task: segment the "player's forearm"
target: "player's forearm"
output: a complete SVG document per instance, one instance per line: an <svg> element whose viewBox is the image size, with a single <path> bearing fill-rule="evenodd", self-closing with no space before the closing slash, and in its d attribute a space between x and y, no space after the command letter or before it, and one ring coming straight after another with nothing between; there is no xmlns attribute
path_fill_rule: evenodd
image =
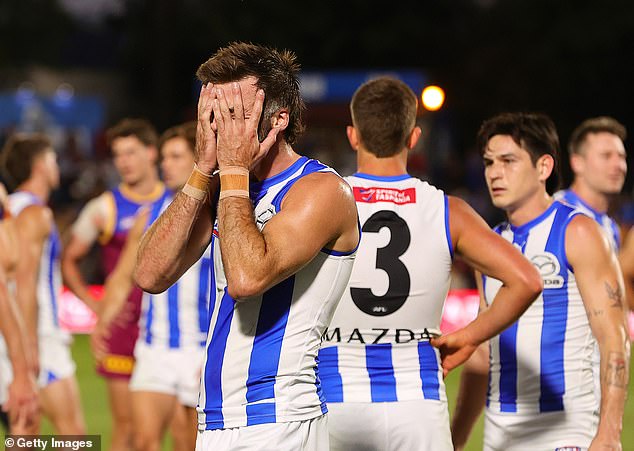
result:
<svg viewBox="0 0 634 451"><path fill-rule="evenodd" d="M465 367L462 372L461 376L459 393L457 397L456 406L452 419L451 426L452 441L456 450L463 449L467 442L473 428L484 408L486 401L486 396L488 385L488 375L470 371Z"/></svg>
<svg viewBox="0 0 634 451"><path fill-rule="evenodd" d="M227 289L230 295L236 299L244 298L258 294L268 285L272 270L268 261L266 242L262 234L258 229L255 222L252 204L249 199L237 197L229 197L219 202L218 213L219 240L225 274L227 279Z"/></svg>
<svg viewBox="0 0 634 451"><path fill-rule="evenodd" d="M500 333L516 321L526 310L534 300L538 297L541 292L541 285L522 285L516 284L513 286L502 286L488 309L480 313L476 319L465 328L472 338L474 343L479 344Z"/></svg>
<svg viewBox="0 0 634 451"><path fill-rule="evenodd" d="M0 331L3 335L7 346L7 353L12 364L14 373L17 374L28 373L28 367L24 345L26 338L23 323L16 308L13 307L6 285L0 282L0 295L3 299L0 303Z"/></svg>
<svg viewBox="0 0 634 451"><path fill-rule="evenodd" d="M65 285L78 298L92 310L96 312L97 306L97 301L92 295L88 286L84 280L76 261L67 260L62 262L62 273Z"/></svg>
<svg viewBox="0 0 634 451"><path fill-rule="evenodd" d="M165 211L152 225L145 234L140 243L134 275L135 282L145 291L156 293L164 291L170 286L175 283L183 272L183 267L187 260L188 246L189 240L198 218L209 204L192 198L180 192Z"/></svg>
<svg viewBox="0 0 634 451"><path fill-rule="evenodd" d="M609 332L609 336L602 338L599 344L601 356L601 368L600 372L601 382L601 398L600 419L598 433L612 438L616 441L620 439L624 409L627 396L627 389L629 378L630 345L624 326L619 325Z"/></svg>

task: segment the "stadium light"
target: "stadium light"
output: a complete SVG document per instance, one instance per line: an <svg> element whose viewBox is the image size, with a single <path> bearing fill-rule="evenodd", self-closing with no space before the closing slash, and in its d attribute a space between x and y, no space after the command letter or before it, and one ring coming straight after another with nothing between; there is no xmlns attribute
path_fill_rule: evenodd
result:
<svg viewBox="0 0 634 451"><path fill-rule="evenodd" d="M442 106L444 102L445 98L445 94L443 89L437 86L431 85L433 86L427 86L422 92L421 97L422 103L425 108L430 111L435 111L439 110Z"/></svg>

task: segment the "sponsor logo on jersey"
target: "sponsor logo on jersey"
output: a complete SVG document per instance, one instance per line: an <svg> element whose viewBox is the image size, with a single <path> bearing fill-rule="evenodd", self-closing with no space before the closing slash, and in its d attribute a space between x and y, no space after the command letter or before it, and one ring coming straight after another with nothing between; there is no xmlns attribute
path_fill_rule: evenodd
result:
<svg viewBox="0 0 634 451"><path fill-rule="evenodd" d="M543 280L544 285L544 289L555 288L561 288L564 283L563 276L559 275L561 267L559 262L556 256L549 252L543 252L545 253L535 255L531 257L531 262L538 270Z"/></svg>
<svg viewBox="0 0 634 451"><path fill-rule="evenodd" d="M401 328L393 329L383 328L361 329L357 328L342 331L339 327L330 329L326 329L322 336L322 342L339 343L349 343L372 344L392 343L401 344L412 342L427 341L440 335L436 332L426 328L414 331L409 329Z"/></svg>
<svg viewBox="0 0 634 451"><path fill-rule="evenodd" d="M415 188L408 188L403 190L390 188L378 187L367 187L369 188L354 187L353 191L356 202L366 203L389 202L400 205L416 202L416 192Z"/></svg>
<svg viewBox="0 0 634 451"><path fill-rule="evenodd" d="M582 449L581 447L573 446L566 446L562 447L559 447L554 450L556 451L581 451Z"/></svg>

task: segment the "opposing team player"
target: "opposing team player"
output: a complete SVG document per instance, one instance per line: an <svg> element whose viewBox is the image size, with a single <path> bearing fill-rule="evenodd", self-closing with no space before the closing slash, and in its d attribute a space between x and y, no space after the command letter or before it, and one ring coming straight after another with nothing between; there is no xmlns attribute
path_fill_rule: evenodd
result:
<svg viewBox="0 0 634 451"><path fill-rule="evenodd" d="M17 266L19 253L15 225L10 213L8 203L8 195L4 186L0 182L0 334L3 339L0 361L0 403L3 415L7 415L3 422L7 421L8 432L19 435L32 433L37 431L39 409L34 370L37 366L34 361L35 356L28 345L22 317L14 299L14 273Z"/></svg>
<svg viewBox="0 0 634 451"><path fill-rule="evenodd" d="M503 237L516 245L539 270L544 283L543 294L514 325L490 341L490 358L484 446L486 450L567 449L621 449L620 436L628 380L629 344L626 326L622 277L608 239L594 220L572 207L553 200L549 194L557 181L557 164L559 142L554 124L545 116L536 114L508 113L486 120L478 134L478 145L484 157L486 182L494 205L505 210L508 220L494 229ZM471 383L470 378L477 378L477 371L463 372L462 392L453 424L454 440L457 448L461 449L480 408L486 387L478 393L479 383ZM500 288L500 281L486 275L482 279L482 310L495 305L494 297ZM593 352L596 341L600 350L600 400L595 391L593 377ZM486 362L488 349L477 355Z"/></svg>
<svg viewBox="0 0 634 451"><path fill-rule="evenodd" d="M2 170L16 189L9 197L9 208L14 219L19 247L19 257L16 269L16 298L26 325L27 340L36 345L33 352L37 353L39 368L38 383L40 387L39 395L42 411L51 420L58 434L83 434L85 429L77 382L75 378L75 365L70 352L71 336L60 327L57 315L58 300L61 293L61 276L59 268L61 245L51 209L46 206L50 193L59 185L59 172L55 152L47 138L40 135L16 135L8 139L2 153Z"/></svg>
<svg viewBox="0 0 634 451"><path fill-rule="evenodd" d="M351 103L352 125L346 129L350 143L357 154L358 172L346 179L353 189L364 234L349 283L326 334L319 355L319 373L330 412L329 425L331 450L452 450L448 410L439 351L431 346L430 339L440 336L440 320L449 287L453 255L457 253L477 269L504 281L504 289L499 292L497 308L451 337L450 344L461 351L470 350L517 319L541 290L539 274L511 245L491 231L487 225L465 202L407 174L407 153L418 141L421 131L416 125L417 99L411 89L401 81L390 78L380 78L365 83L355 93ZM445 371L459 363L451 348Z"/></svg>
<svg viewBox="0 0 634 451"><path fill-rule="evenodd" d="M220 49L197 70L203 85L199 101L196 169L181 192L143 237L135 274L136 280L147 292L162 292L175 282L204 253L214 235L214 275L217 283L211 299L210 323L199 405L197 449L328 450L325 405L316 371L316 359L321 337L348 280L359 238L356 209L350 188L331 168L296 153L292 147L302 128L301 116L303 105L299 92L298 67L293 53L239 42ZM220 175L211 175L217 167Z"/></svg>
<svg viewBox="0 0 634 451"><path fill-rule="evenodd" d="M158 136L152 125L146 119L128 119L122 120L107 131L108 142L112 150L114 164L121 178L121 184L116 188L106 192L89 202L84 208L72 228L72 235L63 255L62 269L66 285L93 310L98 311L98 303L92 296L81 274L80 263L97 240L101 246L104 276L108 275L114 268L136 214L140 207L150 204L164 195L164 185L159 181L157 168L158 152L156 147ZM128 450L132 440L130 395L128 384L132 372L134 344L138 335L138 320L140 313L141 291L136 287L130 294L126 307L112 324L107 344L107 352L97 358L97 372L106 379L112 419L112 433L111 450Z"/></svg>
<svg viewBox="0 0 634 451"><path fill-rule="evenodd" d="M210 263L211 263L210 247L197 262L172 286L162 293L154 295L144 293L140 332L135 349L135 366L130 384L135 442L135 450L158 450L161 446L161 440L168 425L173 424L175 449L194 450L196 435L196 411L205 342L208 326L208 306L211 283ZM134 285L133 272L139 243L143 233L172 200L175 192L184 187L194 167L196 128L196 123L192 122L171 128L164 132L160 140L161 166L163 179L169 191L165 198L138 214L116 267L105 283L104 308L94 337L109 329L109 325L124 306L129 292Z"/></svg>

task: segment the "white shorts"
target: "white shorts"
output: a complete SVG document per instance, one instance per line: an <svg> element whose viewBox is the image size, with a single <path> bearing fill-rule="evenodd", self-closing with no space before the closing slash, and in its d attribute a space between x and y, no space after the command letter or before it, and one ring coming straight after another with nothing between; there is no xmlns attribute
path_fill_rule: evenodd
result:
<svg viewBox="0 0 634 451"><path fill-rule="evenodd" d="M328 439L328 423L327 415L323 415L309 420L283 423L272 423L225 429L198 431L195 451L326 451L330 449Z"/></svg>
<svg viewBox="0 0 634 451"><path fill-rule="evenodd" d="M587 450L597 431L599 417L597 412L567 412L565 411L530 414L495 413L487 410L485 415L484 446L484 451L512 451L517 450L552 451L560 449Z"/></svg>
<svg viewBox="0 0 634 451"><path fill-rule="evenodd" d="M176 396L180 404L190 407L196 407L198 399L200 380L205 349L204 347L174 349L157 347L153 347L139 340L135 347L134 355L136 360L129 386L131 391L157 392Z"/></svg>
<svg viewBox="0 0 634 451"><path fill-rule="evenodd" d="M59 339L55 337L39 337L39 345L40 373L38 377L38 384L39 388L43 388L55 381L73 376L76 370L76 366L71 354L70 345L66 337ZM12 365L9 359L4 341L3 339L0 348L0 404L6 402L8 397L8 388L11 383L13 378Z"/></svg>
<svg viewBox="0 0 634 451"><path fill-rule="evenodd" d="M454 450L451 438L447 403L434 400L416 400L412 401L368 403L328 403L331 451L369 451L373 450L380 451L416 451L420 450L449 451Z"/></svg>

